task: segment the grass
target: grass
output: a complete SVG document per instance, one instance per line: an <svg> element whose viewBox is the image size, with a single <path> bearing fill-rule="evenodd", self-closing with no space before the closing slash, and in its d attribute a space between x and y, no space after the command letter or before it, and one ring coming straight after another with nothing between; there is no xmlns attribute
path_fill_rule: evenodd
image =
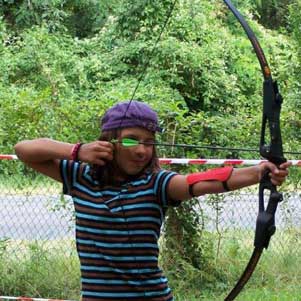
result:
<svg viewBox="0 0 301 301"><path fill-rule="evenodd" d="M295 239L298 232L300 236L300 231L288 231L286 232L279 232L277 239L287 243L281 251L272 242L268 249L264 252L252 277L236 300L241 301L301 301L301 288L300 284L301 280L301 259L300 240ZM190 270L176 279L171 278L170 284L174 289L176 300L186 301L219 301L224 299L236 283L244 269L252 252L252 242L247 234L228 233L229 237L235 234L236 240L230 239L224 239L218 258L215 258L214 267L210 269L214 271L217 276L213 280L209 279L201 280L202 274L199 275L199 282L194 272L193 274Z"/></svg>
<svg viewBox="0 0 301 301"><path fill-rule="evenodd" d="M12 241L3 239L0 243L0 295L17 296L79 300L80 292L80 281L79 264L75 248L75 243L71 240L49 241ZM175 296L175 300L186 301L222 301L234 285L242 272L252 252L252 243L246 234L228 233L227 239L223 238L219 255L212 263L210 268L205 266L202 271L190 268L184 269L177 275L178 271L173 270L165 271L168 277ZM296 231L279 232L280 237L283 241L290 242L281 252L271 244L270 248L264 253L252 277L241 294L237 297L236 301L301 301L301 289L300 285L301 277L301 250L299 246L299 242L296 238ZM235 235L236 240L230 238Z"/></svg>
<svg viewBox="0 0 301 301"><path fill-rule="evenodd" d="M74 242L65 240L57 241L15 241L0 239L0 295L19 296L79 300L80 290L80 280L79 265ZM222 301L234 285L245 267L252 251L253 237L253 231L231 230L225 230L220 236L212 233L210 237L214 242L213 256L214 260L210 262L210 267L204 266L201 270L196 270L190 267L186 267L179 271L171 265L170 270L164 269L170 281L170 285L173 289L176 301ZM241 294L237 297L236 301L301 301L301 296L301 245L301 233L299 229L290 228L286 231L277 231L268 250L264 252L257 269ZM18 177L17 181L12 181L10 177L0 176L0 183L1 195L19 194L26 195L38 194L45 195L58 194L61 190L60 184L47 180L43 177L32 179L28 177Z"/></svg>
<svg viewBox="0 0 301 301"><path fill-rule="evenodd" d="M55 245L50 245L49 242L19 242L2 241L0 250L0 294L8 296L23 296L47 298L69 299L78 300L80 291L79 282L80 284L79 265L78 258L75 249L74 243L70 241L51 242Z"/></svg>
<svg viewBox="0 0 301 301"><path fill-rule="evenodd" d="M37 297L79 300L80 291L79 282L80 284L79 265L74 243L70 241L59 241L45 242L41 241L25 242L3 240L0 244L0 295ZM253 276L241 294L236 301L267 301L300 301L301 291L300 283L301 279L301 255L299 249L292 253L288 252L280 255L273 248L265 252ZM174 291L176 300L187 301L214 301L223 300L237 280L242 272L252 250L246 249L234 258L231 250L233 242L228 241L223 248L222 256L215 261L216 268L222 276L219 280L204 287L201 279L193 271L181 275L176 279L170 279L170 284ZM297 245L290 245L290 249L294 249Z"/></svg>
<svg viewBox="0 0 301 301"><path fill-rule="evenodd" d="M265 287L261 288L252 288L246 287L241 293L235 300L238 301L300 301L301 295L301 289L296 286L292 287L283 287L278 289L274 289ZM213 294L209 293L205 294L199 298L195 299L191 299L190 297L186 298L182 296L179 297L178 300L187 301L219 301L224 300L227 294L211 295Z"/></svg>

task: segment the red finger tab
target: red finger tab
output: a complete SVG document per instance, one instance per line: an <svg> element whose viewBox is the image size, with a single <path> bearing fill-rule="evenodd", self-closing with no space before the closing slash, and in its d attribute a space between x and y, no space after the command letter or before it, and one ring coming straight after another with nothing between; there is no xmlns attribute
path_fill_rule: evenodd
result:
<svg viewBox="0 0 301 301"><path fill-rule="evenodd" d="M233 171L233 166L228 166L226 167L213 169L207 170L209 171L195 173L188 175L186 179L188 184L191 185L201 181L206 181L215 180L223 182L227 181L231 175Z"/></svg>

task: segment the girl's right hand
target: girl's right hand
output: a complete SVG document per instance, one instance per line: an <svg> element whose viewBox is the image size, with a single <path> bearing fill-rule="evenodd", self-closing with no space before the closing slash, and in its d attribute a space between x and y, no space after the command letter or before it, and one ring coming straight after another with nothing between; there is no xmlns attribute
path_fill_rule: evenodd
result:
<svg viewBox="0 0 301 301"><path fill-rule="evenodd" d="M93 142L84 144L80 147L78 155L78 159L83 162L85 162L91 164L101 165L101 166L105 165L107 160L113 160L113 152L114 148L113 144L107 141L95 141Z"/></svg>

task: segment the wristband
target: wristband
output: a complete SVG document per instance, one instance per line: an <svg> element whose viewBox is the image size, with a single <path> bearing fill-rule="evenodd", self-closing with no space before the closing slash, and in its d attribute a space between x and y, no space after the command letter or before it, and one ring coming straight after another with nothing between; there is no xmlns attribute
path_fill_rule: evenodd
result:
<svg viewBox="0 0 301 301"><path fill-rule="evenodd" d="M71 151L71 159L74 161L79 161L78 158L79 160L78 156L80 148L83 144L84 143L76 143L73 147Z"/></svg>

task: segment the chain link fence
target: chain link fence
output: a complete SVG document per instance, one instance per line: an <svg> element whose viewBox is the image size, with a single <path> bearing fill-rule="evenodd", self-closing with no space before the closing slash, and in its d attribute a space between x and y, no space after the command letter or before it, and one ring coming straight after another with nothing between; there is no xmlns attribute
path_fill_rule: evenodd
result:
<svg viewBox="0 0 301 301"><path fill-rule="evenodd" d="M40 268L43 263L42 257L45 252L64 256L67 260L60 263L68 276L75 272L74 281L79 284L79 265L75 249L74 216L72 200L67 196L62 195L62 189L61 184L39 175L23 166L21 162L17 160L6 162L0 160L0 170L4 171L0 176L0 261L4 262L4 258L11 257L20 262L28 256L31 262L37 257ZM208 231L216 234L216 245L219 249L234 237L239 238L241 243L245 243L245 248L251 252L253 242L256 218L258 210L258 188L254 187L250 189L245 189L224 194L201 197L195 209L200 213L203 226ZM284 200L279 206L276 218L277 231L271 242L271 247L275 256L291 254L296 256L301 249L301 189L299 181L289 181L281 189L284 194ZM7 294L7 291L1 291L4 281L8 276L8 271L2 266L0 270L0 294ZM58 268L46 263L44 268L49 270L46 275L55 274L52 270ZM294 178L300 173L300 168L292 167ZM219 252L216 252L216 260L219 260ZM65 296L61 294L55 297Z"/></svg>

